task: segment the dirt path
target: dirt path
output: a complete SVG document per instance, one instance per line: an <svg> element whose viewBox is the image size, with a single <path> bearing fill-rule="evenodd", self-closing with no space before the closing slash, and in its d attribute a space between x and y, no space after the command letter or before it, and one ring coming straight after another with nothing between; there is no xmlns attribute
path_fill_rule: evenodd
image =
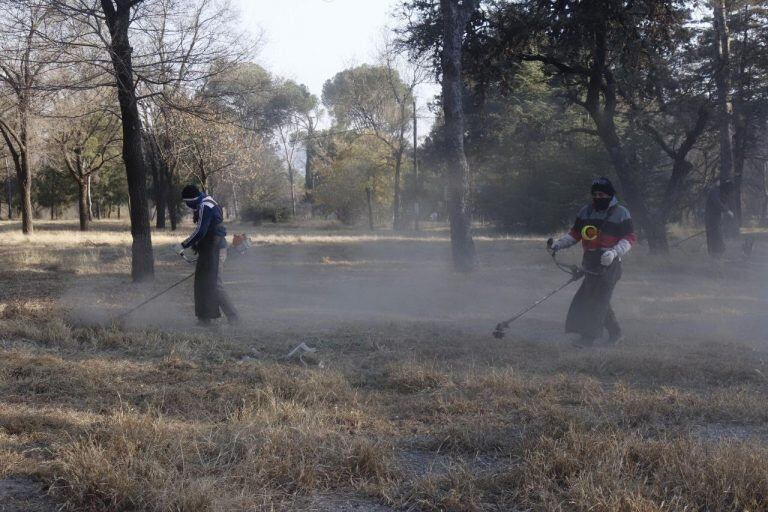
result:
<svg viewBox="0 0 768 512"><path fill-rule="evenodd" d="M28 479L13 477L0 480L0 512L53 512L57 510L56 506L48 497L40 484Z"/></svg>

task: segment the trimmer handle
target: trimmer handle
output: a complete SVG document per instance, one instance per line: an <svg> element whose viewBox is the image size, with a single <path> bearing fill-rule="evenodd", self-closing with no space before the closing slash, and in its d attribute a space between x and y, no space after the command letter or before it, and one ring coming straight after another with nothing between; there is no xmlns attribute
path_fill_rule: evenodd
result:
<svg viewBox="0 0 768 512"><path fill-rule="evenodd" d="M547 249L547 250L553 257L555 256L555 252L553 249L554 242L553 238L549 238L546 243Z"/></svg>

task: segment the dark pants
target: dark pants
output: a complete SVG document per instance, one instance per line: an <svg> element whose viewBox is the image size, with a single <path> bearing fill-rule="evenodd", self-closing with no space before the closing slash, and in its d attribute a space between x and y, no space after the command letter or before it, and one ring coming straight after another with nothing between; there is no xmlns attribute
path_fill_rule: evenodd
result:
<svg viewBox="0 0 768 512"><path fill-rule="evenodd" d="M715 257L719 257L723 255L726 249L724 239L723 221L721 215L718 211L716 214L711 213L707 213L705 220L706 235L707 247L709 255Z"/></svg>
<svg viewBox="0 0 768 512"><path fill-rule="evenodd" d="M589 251L584 254L582 266L588 271L579 289L573 298L566 321L566 333L577 333L587 340L594 340L602 335L605 328L610 335L617 335L622 332L610 303L614 287L620 279L622 271L620 262L617 258L610 266L605 267L600 264L601 251Z"/></svg>
<svg viewBox="0 0 768 512"><path fill-rule="evenodd" d="M197 247L199 256L196 265L194 282L195 314L200 320L208 320L220 318L222 310L229 319L237 318L237 311L223 287L221 276L222 266L225 255L222 259L222 250L226 251L222 237L208 235L199 242Z"/></svg>

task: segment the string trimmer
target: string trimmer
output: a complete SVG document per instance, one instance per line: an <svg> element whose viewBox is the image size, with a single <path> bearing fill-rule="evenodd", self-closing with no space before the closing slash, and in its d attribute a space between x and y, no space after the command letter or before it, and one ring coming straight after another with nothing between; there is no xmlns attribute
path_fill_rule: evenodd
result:
<svg viewBox="0 0 768 512"><path fill-rule="evenodd" d="M567 265L557 260L556 252L551 250L553 240L550 238L547 242L547 246L550 251L553 261L558 268L571 276L569 280L551 292L536 301L512 317L498 324L493 332L493 336L498 339L502 339L505 335L505 330L514 322L556 294L564 289L572 283L578 281L587 273L592 273L576 265Z"/></svg>
<svg viewBox="0 0 768 512"><path fill-rule="evenodd" d="M122 322L130 315L141 308L172 290L193 277L196 273L192 273L169 287L147 299L131 309L115 317L115 322ZM234 235L232 246L238 254L243 255L252 247L252 242L248 236L244 234ZM197 252L191 249L184 249L181 245L177 244L172 247L173 252L179 255L188 263L192 264L196 263L198 256Z"/></svg>
<svg viewBox="0 0 768 512"><path fill-rule="evenodd" d="M115 318L116 322L121 322L131 314L139 309L163 295L180 285L186 281L194 277L195 273L192 273L169 287L147 299L141 303L129 310L119 315Z"/></svg>

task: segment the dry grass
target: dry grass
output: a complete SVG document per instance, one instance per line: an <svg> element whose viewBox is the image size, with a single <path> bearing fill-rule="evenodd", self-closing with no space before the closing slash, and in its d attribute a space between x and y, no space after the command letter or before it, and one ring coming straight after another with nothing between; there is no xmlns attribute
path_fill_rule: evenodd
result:
<svg viewBox="0 0 768 512"><path fill-rule="evenodd" d="M577 351L556 341L530 341L522 334L501 345L482 332L457 329L449 324L339 324L305 338L307 331L255 329L209 333L146 326L134 329L74 322L59 298L71 288L89 286L107 294L124 285L115 274L127 270L127 235L116 231L75 236L66 231L45 232L28 244L16 235L0 234L0 262L7 273L8 293L0 303L0 478L21 477L43 481L55 505L67 510L120 511L302 510L316 496L355 496L362 510L492 511L755 511L768 509L768 346L701 335L637 336L624 346ZM358 258L356 244L406 242L399 239L325 230L291 234L265 230L262 241L291 246L320 244L306 259L324 272L354 272L358 260L374 271L378 262L371 251ZM741 299L721 320L743 318L764 307L765 298L741 281L727 282L717 275L711 288ZM312 368L282 358L300 339L320 348ZM680 293L662 303L694 308L711 300L706 283L702 289ZM638 260L632 272L646 279L652 267L670 273L679 262ZM506 254L488 253L486 260L507 269ZM122 303L146 293L144 289L120 293ZM513 242L523 252L531 250L521 239ZM353 254L331 252L334 244ZM537 266L516 262L526 272ZM417 244L423 239L415 235L406 243ZM444 236L433 232L429 245Z"/></svg>

